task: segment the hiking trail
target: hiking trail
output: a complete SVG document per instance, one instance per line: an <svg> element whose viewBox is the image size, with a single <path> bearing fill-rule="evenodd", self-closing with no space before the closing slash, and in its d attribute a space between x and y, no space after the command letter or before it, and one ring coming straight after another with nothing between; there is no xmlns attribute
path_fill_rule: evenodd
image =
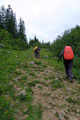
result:
<svg viewBox="0 0 80 120"><path fill-rule="evenodd" d="M12 100L12 105L16 111L15 116L15 120L27 120L27 119L29 116L28 112L27 114L28 108L28 107L25 102L26 101L22 102L16 97L22 95L26 96L26 89L28 86L31 87L32 91L32 104L35 106L41 105L42 109L42 116L41 120L80 120L80 85L77 81L73 80L73 83L71 83L67 80L66 80L64 76L65 73L63 73L54 69L54 66L48 66L46 61L42 60L41 59L41 64L40 62L36 62L35 63L35 59L34 57L33 62L32 61L28 63L25 62L21 63L20 68L19 66L16 70L16 74L20 74L13 78L13 79L10 84L13 85L14 85L14 95L15 97L13 101ZM38 118L35 118L35 120L38 120ZM24 98L20 99L23 100L24 100ZM38 60L36 60L36 61L40 61Z"/></svg>

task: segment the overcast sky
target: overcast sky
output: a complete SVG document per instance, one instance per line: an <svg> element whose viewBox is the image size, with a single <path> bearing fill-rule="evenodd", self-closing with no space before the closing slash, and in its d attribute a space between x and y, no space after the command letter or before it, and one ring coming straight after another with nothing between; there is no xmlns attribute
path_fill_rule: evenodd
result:
<svg viewBox="0 0 80 120"><path fill-rule="evenodd" d="M20 17L24 20L26 29L26 34L29 41L30 38L34 38L35 34L39 40L40 41L49 42L49 41L51 42L56 39L57 36L62 34L65 30L75 27L76 25L80 25L80 0L0 0L0 8L3 4L6 9L9 4L10 4L12 9L13 9L14 13L16 13L16 17L18 21Z"/></svg>

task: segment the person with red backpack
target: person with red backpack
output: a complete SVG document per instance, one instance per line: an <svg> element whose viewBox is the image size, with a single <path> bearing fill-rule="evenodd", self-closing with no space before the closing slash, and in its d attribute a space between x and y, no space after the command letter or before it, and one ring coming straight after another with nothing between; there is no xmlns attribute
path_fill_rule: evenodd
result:
<svg viewBox="0 0 80 120"><path fill-rule="evenodd" d="M74 81L72 80L73 78L72 68L74 55L73 51L71 47L72 46L66 46L65 45L64 50L63 49L58 59L58 63L59 61L63 56L64 66L65 66L66 78L69 78L71 83Z"/></svg>

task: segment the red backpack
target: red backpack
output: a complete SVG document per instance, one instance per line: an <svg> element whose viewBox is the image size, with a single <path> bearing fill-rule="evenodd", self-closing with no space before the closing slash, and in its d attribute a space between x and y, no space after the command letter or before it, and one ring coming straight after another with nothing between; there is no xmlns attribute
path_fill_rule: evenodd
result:
<svg viewBox="0 0 80 120"><path fill-rule="evenodd" d="M72 48L70 46L66 46L64 49L64 59L67 60L72 60L74 58L74 54Z"/></svg>

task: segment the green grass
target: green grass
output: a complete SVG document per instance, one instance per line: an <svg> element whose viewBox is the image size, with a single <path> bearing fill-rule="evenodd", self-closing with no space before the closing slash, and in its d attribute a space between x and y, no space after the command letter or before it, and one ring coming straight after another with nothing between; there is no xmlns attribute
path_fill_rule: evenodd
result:
<svg viewBox="0 0 80 120"><path fill-rule="evenodd" d="M27 84L31 87L37 86L35 85L38 83L40 82L36 80L31 82L30 82Z"/></svg>
<svg viewBox="0 0 80 120"><path fill-rule="evenodd" d="M48 50L43 49L40 54L40 59L34 59L32 55L33 54L31 50L30 49L26 51L18 51L10 49L0 49L0 120L15 120L14 116L15 110L16 109L13 109L18 107L18 110L20 106L24 104L25 105L28 107L28 111L24 114L28 114L30 116L25 120L41 120L42 118L42 106L39 104L38 106L34 106L32 103L33 99L33 92L31 87L33 87L37 85L35 84L39 84L38 87L39 88L42 90L42 86L39 85L41 84L46 86L48 85L44 83L46 82L42 82L37 80L32 81L33 79L37 78L37 73L35 72L42 72L49 66L53 68L54 68L55 72L58 72L59 70L59 74L63 74L64 70L65 72L64 66L62 61L61 60L58 66L58 63L57 58L52 58L52 54L50 54ZM50 76L43 78L46 80L51 80L51 86L54 88L60 88L64 87L61 77L59 80L55 80L54 74ZM73 71L74 77L80 81L80 65L79 58L76 58L74 60ZM17 85L23 89L26 87L26 94L20 94L19 96L15 96L15 94L13 94L17 91L14 88L15 83ZM78 104L77 100L73 100L71 97L66 99L67 102L75 104ZM16 81L14 82L13 79L19 77L21 78L16 82ZM35 64L34 65L28 64L30 61L34 61ZM12 102L13 100L15 104L16 105L12 106ZM28 81L29 80L28 77L30 77L31 81ZM48 56L47 58L43 57L47 55ZM10 85L11 82L13 82L13 84ZM18 104L16 103L15 102L16 101L18 101ZM77 64L77 59L78 59L78 63ZM23 85L27 84L26 85L26 86Z"/></svg>
<svg viewBox="0 0 80 120"><path fill-rule="evenodd" d="M21 75L23 73L20 71L16 71L15 74L17 75Z"/></svg>
<svg viewBox="0 0 80 120"><path fill-rule="evenodd" d="M42 86L38 85L38 87L41 91L42 90Z"/></svg>
<svg viewBox="0 0 80 120"><path fill-rule="evenodd" d="M37 75L33 72L29 72L29 75L33 77L37 77Z"/></svg>
<svg viewBox="0 0 80 120"><path fill-rule="evenodd" d="M35 64L40 65L42 64L41 60L35 60L35 62L34 60Z"/></svg>
<svg viewBox="0 0 80 120"><path fill-rule="evenodd" d="M79 103L78 102L78 101L74 99L71 97L70 97L65 100L69 103L73 103L74 105Z"/></svg>
<svg viewBox="0 0 80 120"><path fill-rule="evenodd" d="M51 84L53 88L60 88L64 87L64 85L61 81L57 80L52 80Z"/></svg>
<svg viewBox="0 0 80 120"><path fill-rule="evenodd" d="M48 85L44 82L36 80L30 82L27 84L31 87L37 86L35 85L38 84L38 83L46 86Z"/></svg>
<svg viewBox="0 0 80 120"><path fill-rule="evenodd" d="M27 50L29 51L17 51L10 49L9 50L5 49L0 49L0 102L1 100L0 105L0 120L14 120L14 114L12 114L16 111L12 108L14 107L11 107L11 101L8 100L8 96L11 98L9 99L13 99L14 93L14 86L10 85L9 84L12 79L16 77L21 75L22 73L21 71L17 71L15 70L21 67L27 68L27 66L26 65L22 66L21 63L29 62L28 56L31 54L31 51ZM24 76L23 75L22 80L26 80L27 78L28 77ZM27 100L30 99L31 96L27 94ZM22 95L21 97L23 97Z"/></svg>
<svg viewBox="0 0 80 120"><path fill-rule="evenodd" d="M22 75L21 80L27 80L28 79L27 76L23 76Z"/></svg>
<svg viewBox="0 0 80 120"><path fill-rule="evenodd" d="M18 99L22 102L27 102L31 103L32 99L32 95L33 93L31 88L29 87L30 88L26 88L26 94L25 95L21 93L18 98L20 98Z"/></svg>
<svg viewBox="0 0 80 120"><path fill-rule="evenodd" d="M56 78L53 76L48 76L50 77L46 77L43 79L48 80L54 80Z"/></svg>
<svg viewBox="0 0 80 120"><path fill-rule="evenodd" d="M0 99L0 120L14 120L14 112L11 108L10 106L10 102L5 96L1 96Z"/></svg>
<svg viewBox="0 0 80 120"><path fill-rule="evenodd" d="M28 111L27 112L29 116L26 120L42 120L42 106L39 104L37 107L35 104L35 106L31 104L28 104Z"/></svg>
<svg viewBox="0 0 80 120"><path fill-rule="evenodd" d="M64 65L62 61L59 62L59 64L58 64L58 60L57 59L59 58L47 58L46 60L49 66L51 66L56 70L58 71L56 72L61 71L61 72L64 71Z"/></svg>
<svg viewBox="0 0 80 120"><path fill-rule="evenodd" d="M24 120L41 120L42 118L42 107L39 103L37 106L32 104L33 97L31 96L33 95L32 88L30 87L27 88L26 89L26 95L20 94L18 97L19 101L22 103L26 103L26 104L28 108L28 110L22 114L26 114L24 115L28 114L30 116Z"/></svg>

